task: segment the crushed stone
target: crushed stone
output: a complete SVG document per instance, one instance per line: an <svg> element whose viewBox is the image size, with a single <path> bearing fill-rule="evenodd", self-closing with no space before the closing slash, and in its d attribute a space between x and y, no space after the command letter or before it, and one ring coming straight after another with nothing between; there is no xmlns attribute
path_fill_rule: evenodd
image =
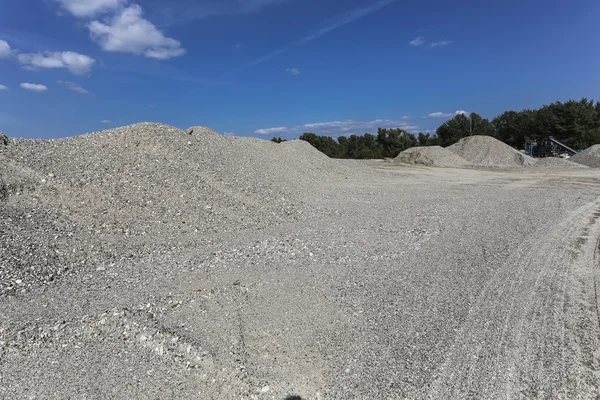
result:
<svg viewBox="0 0 600 400"><path fill-rule="evenodd" d="M553 157L548 157L546 158L538 159L536 163L533 166L533 168L538 169L550 169L548 170L557 169L588 169L589 167L585 165L579 164L569 160L571 159L565 159Z"/></svg>
<svg viewBox="0 0 600 400"><path fill-rule="evenodd" d="M592 168L600 168L600 144L596 144L578 153L570 158L569 160L576 163L580 164L585 165Z"/></svg>
<svg viewBox="0 0 600 400"><path fill-rule="evenodd" d="M394 160L395 163L400 163L436 167L459 168L469 166L469 162L463 158L445 148L438 146L427 146L423 147L416 147L410 148L400 153Z"/></svg>
<svg viewBox="0 0 600 400"><path fill-rule="evenodd" d="M4 240L0 241L0 293L26 290L38 284L47 284L64 274L79 270L84 266L96 266L155 252L189 246L204 235L264 227L309 218L314 212L304 200L312 194L315 183L341 175L356 175L358 165L338 164L311 146L308 142L296 140L279 144L259 139L222 136L208 128L196 126L185 130L162 124L140 123L132 125L63 139L43 140L14 139L0 151L0 233Z"/></svg>
<svg viewBox="0 0 600 400"><path fill-rule="evenodd" d="M516 150L504 143L490 136L475 135L463 138L456 143L446 148L470 162L472 164L478 166L497 168L524 167L532 166L537 160Z"/></svg>

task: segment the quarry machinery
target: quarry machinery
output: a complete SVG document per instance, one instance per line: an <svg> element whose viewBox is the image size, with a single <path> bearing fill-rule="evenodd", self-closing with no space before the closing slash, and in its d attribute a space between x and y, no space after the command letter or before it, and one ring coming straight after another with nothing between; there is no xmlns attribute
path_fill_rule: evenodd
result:
<svg viewBox="0 0 600 400"><path fill-rule="evenodd" d="M568 158L576 154L578 151L555 139L551 136L537 142L533 142L526 144L526 153L531 156L540 158L551 157L557 157Z"/></svg>

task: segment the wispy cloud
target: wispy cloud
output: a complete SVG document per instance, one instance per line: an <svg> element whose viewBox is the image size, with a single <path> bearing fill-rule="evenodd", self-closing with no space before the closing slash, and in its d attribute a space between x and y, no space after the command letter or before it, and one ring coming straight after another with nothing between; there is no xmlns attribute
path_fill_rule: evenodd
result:
<svg viewBox="0 0 600 400"><path fill-rule="evenodd" d="M278 134L299 135L305 132L312 132L317 134L326 135L337 137L344 135L371 133L376 132L378 128L400 128L408 131L420 128L414 125L409 124L402 120L377 119L369 121L350 120L309 123L293 127L283 127L259 129L253 133L264 135Z"/></svg>
<svg viewBox="0 0 600 400"><path fill-rule="evenodd" d="M67 81L58 80L57 83L65 86L71 90L81 94L92 95L93 97L93 94L87 90L77 84L73 82Z"/></svg>
<svg viewBox="0 0 600 400"><path fill-rule="evenodd" d="M378 11L396 1L397 0L380 0L369 6L353 9L339 16L335 22L312 33L304 37L263 56L256 59L248 63L247 66L254 66L273 58L295 47L305 44L318 38L330 32L367 16Z"/></svg>
<svg viewBox="0 0 600 400"><path fill-rule="evenodd" d="M179 0L175 1L153 0L145 0L144 3L153 14L153 19L155 18L159 21L161 25L170 25L189 22L214 16L231 16L249 14L257 12L264 8L292 1L290 0L204 0L200 1L196 0Z"/></svg>
<svg viewBox="0 0 600 400"><path fill-rule="evenodd" d="M434 42L430 44L430 47L436 47L447 46L453 43L453 41L449 40L442 40L440 41Z"/></svg>
<svg viewBox="0 0 600 400"><path fill-rule="evenodd" d="M409 42L409 45L417 47L422 45L426 43L425 38L422 36L420 36Z"/></svg>
<svg viewBox="0 0 600 400"><path fill-rule="evenodd" d="M26 90L32 91L40 93L42 92L46 92L48 89L45 85L39 84L26 83L22 83L21 82L20 87Z"/></svg>
<svg viewBox="0 0 600 400"><path fill-rule="evenodd" d="M67 69L74 74L81 75L89 73L94 65L95 60L89 56L70 51L49 51L34 53L20 53L18 50L12 49L8 42L0 39L0 59L5 58L16 58L17 62L22 65L23 69L30 71L39 71L40 69L63 68Z"/></svg>
<svg viewBox="0 0 600 400"><path fill-rule="evenodd" d="M88 56L69 51L65 51L63 52L26 53L17 55L17 60L26 70L35 71L41 69L65 68L77 75L83 75L89 73L96 60Z"/></svg>
<svg viewBox="0 0 600 400"><path fill-rule="evenodd" d="M127 4L127 0L54 0L61 5L63 9L67 11L76 17L81 18L91 18L97 15L117 9Z"/></svg>
<svg viewBox="0 0 600 400"><path fill-rule="evenodd" d="M108 124L112 123L112 121L107 119L101 121L100 122L104 124Z"/></svg>
<svg viewBox="0 0 600 400"><path fill-rule="evenodd" d="M15 127L19 127L24 125L24 122L15 116L11 114L1 111L0 112L0 126L6 127L10 126Z"/></svg>
<svg viewBox="0 0 600 400"><path fill-rule="evenodd" d="M448 113L439 112L436 112L428 114L428 117L433 118L447 118L452 116L454 114Z"/></svg>
<svg viewBox="0 0 600 400"><path fill-rule="evenodd" d="M4 85L0 84L0 91L8 90L8 87Z"/></svg>
<svg viewBox="0 0 600 400"><path fill-rule="evenodd" d="M295 68L289 69L289 68L285 70L292 75L299 75L300 73L299 69Z"/></svg>
<svg viewBox="0 0 600 400"><path fill-rule="evenodd" d="M254 131L255 134L266 135L268 135L278 133L284 133L286 132L290 129L286 127L273 127L275 128L270 128L258 129Z"/></svg>
<svg viewBox="0 0 600 400"><path fill-rule="evenodd" d="M425 119L430 118L449 118L458 115L466 115L470 114L467 111L463 110L458 110L454 113L434 112L427 115L428 116L421 117Z"/></svg>

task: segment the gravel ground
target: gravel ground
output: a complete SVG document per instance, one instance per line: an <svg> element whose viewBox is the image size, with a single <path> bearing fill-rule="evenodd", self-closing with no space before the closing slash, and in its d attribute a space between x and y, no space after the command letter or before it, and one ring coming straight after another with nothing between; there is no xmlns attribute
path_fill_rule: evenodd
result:
<svg viewBox="0 0 600 400"><path fill-rule="evenodd" d="M437 167L459 168L469 166L469 162L447 149L437 146L428 146L426 147L416 147L410 148L400 153L394 160L394 162L399 163Z"/></svg>
<svg viewBox="0 0 600 400"><path fill-rule="evenodd" d="M499 168L508 168L513 167L530 166L534 164L536 160L516 150L504 143L490 136L482 136L477 135L463 138L456 143L446 148L474 165L486 167Z"/></svg>
<svg viewBox="0 0 600 400"><path fill-rule="evenodd" d="M587 169L590 167L569 160L560 158L552 157L548 157L546 158L538 159L536 163L533 166L533 168L538 169L546 169L550 170L555 169Z"/></svg>
<svg viewBox="0 0 600 400"><path fill-rule="evenodd" d="M281 399L294 394L306 399L389 398L529 398L596 399L600 384L600 330L595 285L598 275L597 245L600 234L600 180L594 170L558 170L551 175L528 172L398 166L391 163L329 160L304 143L277 144L251 139L221 137L202 127L192 133L154 124L144 124L58 141L16 141L0 151L4 192L0 205L0 265L2 288L0 307L0 398L178 399L182 398Z"/></svg>
<svg viewBox="0 0 600 400"><path fill-rule="evenodd" d="M571 161L594 168L600 168L600 145L596 144L598 145L594 145L571 157L570 160Z"/></svg>

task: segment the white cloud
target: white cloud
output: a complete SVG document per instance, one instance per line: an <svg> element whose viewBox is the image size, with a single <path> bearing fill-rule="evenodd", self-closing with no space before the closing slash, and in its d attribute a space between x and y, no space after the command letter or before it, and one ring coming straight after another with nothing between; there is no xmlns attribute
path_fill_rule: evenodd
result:
<svg viewBox="0 0 600 400"><path fill-rule="evenodd" d="M457 110L455 113L455 115L468 115L469 113L467 111L461 110Z"/></svg>
<svg viewBox="0 0 600 400"><path fill-rule="evenodd" d="M223 135L228 136L235 136L235 133L231 132L224 132Z"/></svg>
<svg viewBox="0 0 600 400"><path fill-rule="evenodd" d="M409 42L409 45L417 47L422 45L426 42L424 37L422 36L420 36Z"/></svg>
<svg viewBox="0 0 600 400"><path fill-rule="evenodd" d="M44 92L48 90L46 86L41 84L24 83L20 83L20 87L26 90L42 93L40 92Z"/></svg>
<svg viewBox="0 0 600 400"><path fill-rule="evenodd" d="M268 135L277 133L279 134L283 133L290 134L299 135L305 132L311 132L322 135L328 135L334 137L338 137L344 135L356 134L361 135L365 133L376 133L378 128L398 128L410 131L420 127L409 124L402 120L375 119L370 121L363 121L351 120L310 123L289 128L284 127L261 129L255 131L256 134Z"/></svg>
<svg viewBox="0 0 600 400"><path fill-rule="evenodd" d="M286 69L287 72L293 75L299 75L300 73L299 69L295 68L289 69L290 68Z"/></svg>
<svg viewBox="0 0 600 400"><path fill-rule="evenodd" d="M83 75L90 72L95 61L94 59L88 56L69 51L63 52L51 52L39 53L17 54L17 60L28 70L37 70L41 68L64 68L68 69L73 73L79 75Z"/></svg>
<svg viewBox="0 0 600 400"><path fill-rule="evenodd" d="M403 115L402 120L408 120L412 118L409 116L404 116Z"/></svg>
<svg viewBox="0 0 600 400"><path fill-rule="evenodd" d="M255 134L266 135L268 135L276 133L283 133L288 131L288 127L276 127L272 128L260 129L254 131Z"/></svg>
<svg viewBox="0 0 600 400"><path fill-rule="evenodd" d="M117 9L127 4L127 0L56 0L61 4L63 8L76 17L81 18L91 18L98 14L103 13Z"/></svg>
<svg viewBox="0 0 600 400"><path fill-rule="evenodd" d="M107 119L101 121L100 122L104 124L108 124L112 123L112 121Z"/></svg>
<svg viewBox="0 0 600 400"><path fill-rule="evenodd" d="M448 113L439 112L429 113L428 117L433 118L447 118L452 116L452 114Z"/></svg>
<svg viewBox="0 0 600 400"><path fill-rule="evenodd" d="M8 87L4 85L0 84L0 91L8 90Z"/></svg>
<svg viewBox="0 0 600 400"><path fill-rule="evenodd" d="M109 25L103 23L99 21L92 21L88 25L92 38L106 51L130 53L156 59L167 59L184 55L186 50L181 47L181 43L174 39L165 37L151 22L142 17L142 9L139 5L133 4L114 16Z"/></svg>
<svg viewBox="0 0 600 400"><path fill-rule="evenodd" d="M445 46L449 45L453 43L453 41L447 40L441 40L443 41L434 42L430 44L430 47L436 47Z"/></svg>
<svg viewBox="0 0 600 400"><path fill-rule="evenodd" d="M0 59L5 58L10 58L14 55L13 51L10 46L6 41L2 40L0 40Z"/></svg>
<svg viewBox="0 0 600 400"><path fill-rule="evenodd" d="M65 86L71 90L79 93L84 94L92 95L92 93L75 83L74 82L58 80L57 83Z"/></svg>

